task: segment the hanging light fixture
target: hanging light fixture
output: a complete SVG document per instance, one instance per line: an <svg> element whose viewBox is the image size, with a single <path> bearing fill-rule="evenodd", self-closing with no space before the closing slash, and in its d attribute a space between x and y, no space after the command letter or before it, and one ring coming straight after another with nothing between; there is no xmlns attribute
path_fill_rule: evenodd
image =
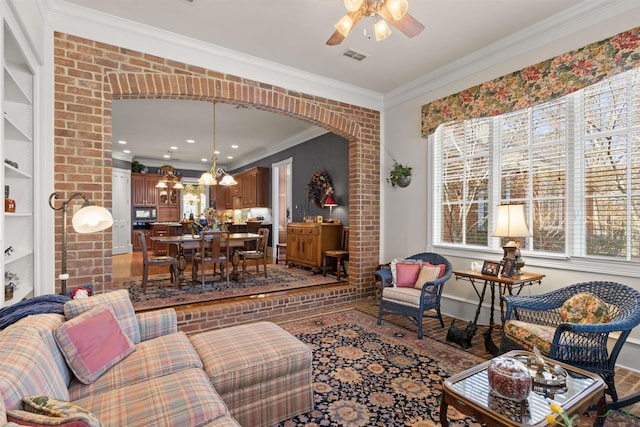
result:
<svg viewBox="0 0 640 427"><path fill-rule="evenodd" d="M408 0L388 0L385 2L385 6L388 11L395 20L399 20L403 18L407 11L408 7Z"/></svg>
<svg viewBox="0 0 640 427"><path fill-rule="evenodd" d="M156 188L165 189L170 187L170 186L174 189L183 189L184 187L178 174L177 170L171 166L166 165L159 168L158 173L161 177L159 181L156 185Z"/></svg>
<svg viewBox="0 0 640 427"><path fill-rule="evenodd" d="M407 13L408 7L408 0L343 0L347 13L334 26L336 30L327 41L327 45L336 45L341 43L362 18L366 17L371 18L374 22L374 31L376 41L381 41L387 38L391 33L390 24L408 37L414 37L420 34L424 30L424 26L409 14ZM365 36L371 38L369 32L365 30Z"/></svg>
<svg viewBox="0 0 640 427"><path fill-rule="evenodd" d="M378 17L374 25L374 30L376 41L381 41L387 38L391 33L391 31L389 27L386 22L382 19Z"/></svg>
<svg viewBox="0 0 640 427"><path fill-rule="evenodd" d="M204 172L198 180L198 184L207 186L220 184L225 186L236 185L237 183L233 177L225 172L224 169L217 167L216 142L216 103L213 101L213 139L212 168L208 171ZM218 181L218 176L222 177L220 181Z"/></svg>

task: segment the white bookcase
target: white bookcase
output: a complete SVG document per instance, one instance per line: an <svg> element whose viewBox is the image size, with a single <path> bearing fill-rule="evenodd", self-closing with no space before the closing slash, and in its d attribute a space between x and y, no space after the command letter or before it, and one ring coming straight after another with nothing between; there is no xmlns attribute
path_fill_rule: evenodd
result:
<svg viewBox="0 0 640 427"><path fill-rule="evenodd" d="M9 197L15 201L16 208L14 213L3 210L0 231L1 248L5 251L2 263L2 271L5 279L3 285L7 283L7 274L17 275L17 287L13 292L13 298L4 300L5 287L0 294L0 306L12 305L25 298L37 295L38 291L34 284L34 177L34 87L36 67L29 61L30 57L16 27L12 28L12 19L1 15L1 50L3 73L0 83L0 98L2 103L3 119L1 127L2 141L0 148L0 156L3 161L3 172L0 177L1 190L9 189Z"/></svg>

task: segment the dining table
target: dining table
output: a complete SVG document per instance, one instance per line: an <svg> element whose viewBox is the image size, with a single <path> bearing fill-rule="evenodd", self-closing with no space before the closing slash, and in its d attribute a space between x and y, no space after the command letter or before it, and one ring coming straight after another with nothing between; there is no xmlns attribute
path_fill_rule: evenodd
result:
<svg viewBox="0 0 640 427"><path fill-rule="evenodd" d="M185 250L191 250L192 252L200 248L201 236L199 235L183 234L185 235L168 236L152 236L151 240L156 242L163 243L170 245L170 255L175 256L178 262L178 277L181 284L184 279L184 271L186 268L186 261ZM238 282L241 276L238 267L240 259L239 251L245 247L245 242L258 241L259 233L240 232L238 233L230 233L228 239L222 239L221 244L225 246L229 246L231 254L230 255L232 267L232 271L229 276L233 281Z"/></svg>

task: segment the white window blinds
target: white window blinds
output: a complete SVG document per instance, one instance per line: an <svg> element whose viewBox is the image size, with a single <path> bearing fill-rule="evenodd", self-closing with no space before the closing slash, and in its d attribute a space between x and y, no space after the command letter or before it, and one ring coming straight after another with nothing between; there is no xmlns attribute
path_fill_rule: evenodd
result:
<svg viewBox="0 0 640 427"><path fill-rule="evenodd" d="M570 95L532 108L491 118L469 120L441 125L435 133L434 207L434 244L454 246L476 245L497 249L500 243L491 238L497 205L504 202L525 203L531 237L519 239L524 251L579 257L612 257L623 260L638 260L640 252L640 70L632 70Z"/></svg>

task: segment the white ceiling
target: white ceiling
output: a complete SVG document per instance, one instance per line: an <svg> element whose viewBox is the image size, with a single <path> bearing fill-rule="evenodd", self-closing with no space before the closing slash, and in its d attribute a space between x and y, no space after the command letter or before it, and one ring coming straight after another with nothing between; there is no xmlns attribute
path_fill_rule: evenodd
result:
<svg viewBox="0 0 640 427"><path fill-rule="evenodd" d="M371 23L371 18L364 18L341 45L328 47L325 43L334 30L333 25L346 13L342 0L192 0L66 0L61 2L85 7L137 23L175 33L255 57L259 60L291 67L327 79L341 82L383 95L398 89L463 57L512 36L522 30L571 11L572 7L582 7L591 0L409 0L409 13L426 27L416 38L408 38L396 30L386 40L379 42L366 38L362 33ZM116 141L123 138L136 158L159 159L170 150L171 144L179 148L173 153L175 162L198 163L202 157L211 157L211 105L207 103L160 100L115 101L113 121L114 151L118 150ZM216 146L221 151L220 160L224 163L240 162L246 156L254 156L284 147L320 134L321 130L295 120L260 111L219 104L217 114ZM367 54L367 58L358 63L341 55L348 48ZM190 137L198 143L189 145L184 142ZM235 143L241 147L232 151L228 146ZM225 161L226 155L233 155L235 160Z"/></svg>

